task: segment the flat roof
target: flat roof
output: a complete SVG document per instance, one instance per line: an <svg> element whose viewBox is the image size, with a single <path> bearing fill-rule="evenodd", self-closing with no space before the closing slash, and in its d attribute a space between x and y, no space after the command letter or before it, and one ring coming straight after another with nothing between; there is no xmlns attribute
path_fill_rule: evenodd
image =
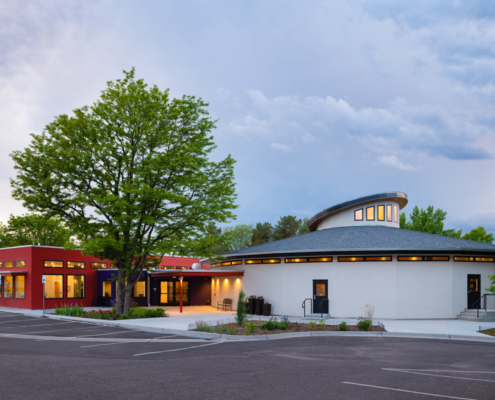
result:
<svg viewBox="0 0 495 400"><path fill-rule="evenodd" d="M154 270L149 272L151 276L196 276L200 277L223 276L243 276L245 271L233 270L223 270L219 271L205 270Z"/></svg>

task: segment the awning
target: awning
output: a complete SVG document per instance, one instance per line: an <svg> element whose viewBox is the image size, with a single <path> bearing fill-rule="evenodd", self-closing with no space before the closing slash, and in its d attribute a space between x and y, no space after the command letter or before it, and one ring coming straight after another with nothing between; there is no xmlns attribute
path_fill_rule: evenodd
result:
<svg viewBox="0 0 495 400"><path fill-rule="evenodd" d="M224 271L201 270L155 270L149 274L153 277L206 277L229 276L243 276L245 271L230 271L222 270Z"/></svg>
<svg viewBox="0 0 495 400"><path fill-rule="evenodd" d="M25 271L10 271L0 270L0 275L11 276L26 276L27 274L27 272Z"/></svg>

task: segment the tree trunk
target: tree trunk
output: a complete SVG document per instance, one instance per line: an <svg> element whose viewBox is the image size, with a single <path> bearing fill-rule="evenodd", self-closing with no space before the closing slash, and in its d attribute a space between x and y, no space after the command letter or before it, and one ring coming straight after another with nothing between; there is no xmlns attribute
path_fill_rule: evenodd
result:
<svg viewBox="0 0 495 400"><path fill-rule="evenodd" d="M122 315L124 312L125 287L124 283L125 277L125 272L123 269L119 269L118 272L118 278L116 286L117 287L116 300L116 315Z"/></svg>
<svg viewBox="0 0 495 400"><path fill-rule="evenodd" d="M130 304L132 289L133 285L128 283L126 288L125 291L125 297L124 310L124 314L126 314L129 312L130 308Z"/></svg>

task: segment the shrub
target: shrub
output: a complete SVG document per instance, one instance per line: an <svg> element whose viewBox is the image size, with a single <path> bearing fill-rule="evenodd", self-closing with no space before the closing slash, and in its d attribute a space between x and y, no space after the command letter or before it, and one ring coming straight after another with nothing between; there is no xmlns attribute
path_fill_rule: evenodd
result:
<svg viewBox="0 0 495 400"><path fill-rule="evenodd" d="M165 315L165 310L161 308L154 309L150 309L142 308L132 307L129 312L129 317L132 318L155 318L164 317Z"/></svg>
<svg viewBox="0 0 495 400"><path fill-rule="evenodd" d="M62 307L58 308L55 309L55 314L57 315L70 316L82 316L84 311L83 310L84 308L77 303L72 303L70 304L63 304Z"/></svg>
<svg viewBox="0 0 495 400"><path fill-rule="evenodd" d="M344 321L342 322L338 325L340 331L347 331L349 330L347 326L347 323Z"/></svg>
<svg viewBox="0 0 495 400"><path fill-rule="evenodd" d="M368 319L360 319L357 324L358 329L361 330L365 331L369 330L372 324L372 321Z"/></svg>
<svg viewBox="0 0 495 400"><path fill-rule="evenodd" d="M245 331L246 335L248 335L254 333L256 329L256 326L253 321L247 322L247 320L244 324Z"/></svg>
<svg viewBox="0 0 495 400"><path fill-rule="evenodd" d="M236 320L239 325L243 325L244 322L247 316L248 302L246 301L246 297L245 293L242 288L241 288L239 292L237 307Z"/></svg>
<svg viewBox="0 0 495 400"><path fill-rule="evenodd" d="M309 322L309 327L311 331L314 331L316 328L316 322L312 321L314 322Z"/></svg>
<svg viewBox="0 0 495 400"><path fill-rule="evenodd" d="M325 329L325 321L323 318L319 320L319 326L323 329Z"/></svg>
<svg viewBox="0 0 495 400"><path fill-rule="evenodd" d="M285 330L289 329L288 328L289 322L287 318L283 318L282 321L278 322L271 319L267 322L261 325L261 329L265 329L270 331L278 329Z"/></svg>

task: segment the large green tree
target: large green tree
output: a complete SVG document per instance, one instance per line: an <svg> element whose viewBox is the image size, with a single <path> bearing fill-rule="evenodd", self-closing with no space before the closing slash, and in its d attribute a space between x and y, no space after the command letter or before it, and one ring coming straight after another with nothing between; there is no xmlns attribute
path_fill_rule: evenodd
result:
<svg viewBox="0 0 495 400"><path fill-rule="evenodd" d="M217 163L209 157L215 146L211 132L215 127L206 109L207 103L190 95L171 100L168 90L162 91L156 86L149 87L141 80L135 80L134 68L121 79L111 82L94 104L73 110L74 116L60 115L38 135L33 134L30 146L22 151L15 151L12 155L18 176L11 181L14 197L22 201L28 209L61 218L78 235L82 251L100 258L113 260L118 268L117 315L129 311L132 289L142 270L156 266L162 254L191 255L211 258L215 237L207 234L207 225L212 222L226 223L234 217L235 188L233 170L234 160L229 156Z"/></svg>
<svg viewBox="0 0 495 400"><path fill-rule="evenodd" d="M492 244L494 240L494 236L493 233L487 233L486 229L484 227L480 226L478 227L473 229L469 232L465 234L461 237L463 239L476 241L486 243Z"/></svg>
<svg viewBox="0 0 495 400"><path fill-rule="evenodd" d="M6 224L0 223L0 248L9 247L31 245L51 246L62 247L70 242L71 235L70 231L59 218L55 217L51 218L45 215L32 213L18 216L11 215Z"/></svg>
<svg viewBox="0 0 495 400"><path fill-rule="evenodd" d="M225 238L225 241L230 251L240 250L251 245L251 241L253 229L253 225L243 224L239 224L231 227L225 227L223 230L223 234Z"/></svg>
<svg viewBox="0 0 495 400"><path fill-rule="evenodd" d="M255 227L252 232L251 242L251 246L253 246L265 243L271 242L273 239L273 226L268 222L263 223L257 223Z"/></svg>
<svg viewBox="0 0 495 400"><path fill-rule="evenodd" d="M298 235L301 228L302 221L298 219L294 216L289 215L281 217L277 224L275 225L273 233L273 239L278 240L291 237Z"/></svg>

